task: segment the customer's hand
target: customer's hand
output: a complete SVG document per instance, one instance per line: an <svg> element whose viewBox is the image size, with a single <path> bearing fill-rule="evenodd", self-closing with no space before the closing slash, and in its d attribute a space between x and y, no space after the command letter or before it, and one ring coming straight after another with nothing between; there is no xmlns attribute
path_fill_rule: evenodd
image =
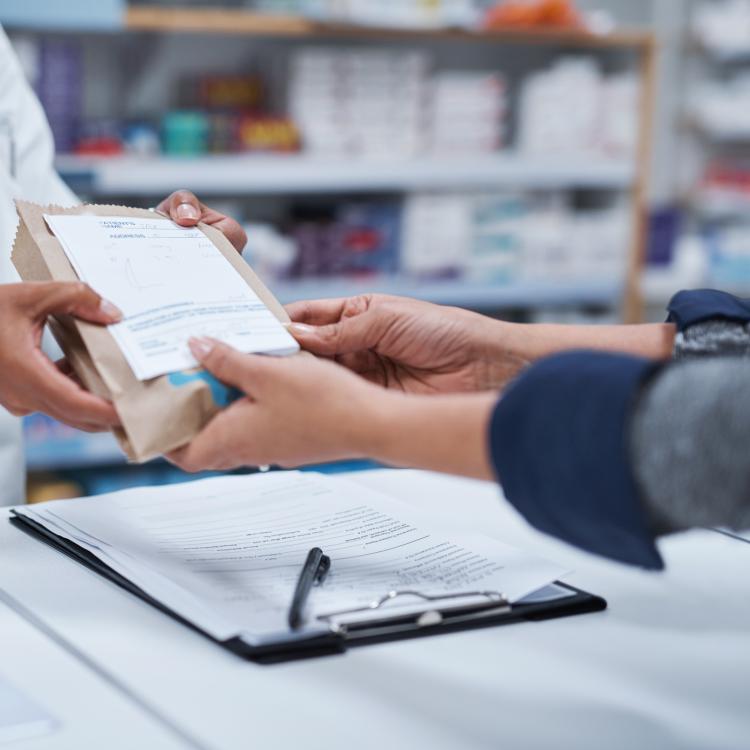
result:
<svg viewBox="0 0 750 750"><path fill-rule="evenodd" d="M318 355L330 357L371 381L387 387L415 393L469 392L499 388L514 377L529 361L515 353L510 344L510 325L466 310L436 305L412 299L374 294L368 294L351 298L300 302L288 306L287 311L294 322L289 328L303 348Z"/></svg>
<svg viewBox="0 0 750 750"><path fill-rule="evenodd" d="M378 400L387 396L387 392L366 382L335 363L319 359L305 353L283 358L258 355L246 355L212 339L191 339L190 347L197 360L220 380L239 389L246 395L215 416L192 442L168 455L167 459L186 471L223 470L239 466L273 464L288 466L358 457L369 453L368 442L375 433L373 426Z"/></svg>
<svg viewBox="0 0 750 750"><path fill-rule="evenodd" d="M182 226L189 227L195 226L200 222L210 225L221 231L232 244L238 252L242 252L247 242L247 237L245 232L238 222L204 205L192 192L185 190L178 190L166 198L157 206L157 210L168 216L176 223Z"/></svg>
<svg viewBox="0 0 750 750"><path fill-rule="evenodd" d="M69 374L70 370L64 361L56 365L42 351L40 347L43 330L49 314L67 314L93 323L108 324L118 322L122 313L81 282L45 282L0 285L0 404L18 417L38 410L72 426L88 431L102 430L120 424L117 414L111 403L84 390Z"/></svg>
<svg viewBox="0 0 750 750"><path fill-rule="evenodd" d="M166 458L187 471L231 469L237 466L275 464L286 467L353 458L370 458L387 464L438 471L483 479L493 478L487 446L488 424L496 399L495 393L418 396L378 387L334 363L303 353L286 358L241 354L225 345L209 339L195 339L190 346L200 363L219 379L242 390L246 395L216 416L191 443L169 454Z"/></svg>

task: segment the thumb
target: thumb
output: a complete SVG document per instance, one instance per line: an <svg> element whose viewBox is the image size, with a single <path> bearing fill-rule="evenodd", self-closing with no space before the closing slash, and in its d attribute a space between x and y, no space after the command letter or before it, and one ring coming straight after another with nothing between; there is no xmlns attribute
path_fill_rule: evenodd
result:
<svg viewBox="0 0 750 750"><path fill-rule="evenodd" d="M159 209L167 213L172 220L181 226L190 227L195 226L199 221L203 214L202 205L196 196L191 192L187 190L178 190L171 195L160 205Z"/></svg>
<svg viewBox="0 0 750 750"><path fill-rule="evenodd" d="M373 348L377 345L382 335L382 327L379 316L369 311L360 315L344 318L338 322L332 324L320 326L313 326L297 323L291 323L288 328L303 348L316 354L326 356L352 353Z"/></svg>
<svg viewBox="0 0 750 750"><path fill-rule="evenodd" d="M243 354L232 347L215 339L207 337L192 337L188 342L190 350L201 365L225 384L238 388L247 393L251 387L256 394L260 385L261 388L267 370L272 366L272 358L259 355Z"/></svg>
<svg viewBox="0 0 750 750"><path fill-rule="evenodd" d="M110 324L115 323L122 319L122 312L112 303L104 299L86 284L82 282L51 282L38 285L36 289L30 290L33 294L35 317L44 318L50 314L69 314L87 321L103 324Z"/></svg>

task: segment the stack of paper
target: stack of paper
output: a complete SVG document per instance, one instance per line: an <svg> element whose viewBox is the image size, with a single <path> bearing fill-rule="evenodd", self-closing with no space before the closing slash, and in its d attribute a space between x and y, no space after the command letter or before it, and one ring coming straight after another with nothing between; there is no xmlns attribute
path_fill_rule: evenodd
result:
<svg viewBox="0 0 750 750"><path fill-rule="evenodd" d="M109 327L136 376L141 380L195 367L197 363L188 349L187 341L190 336L209 336L225 341L244 353L289 354L298 351L298 344L205 234L197 228L184 228L162 218L111 217L92 215L45 215L47 224L57 237L79 278L124 312L124 321Z"/></svg>
<svg viewBox="0 0 750 750"><path fill-rule="evenodd" d="M348 480L310 473L281 472L245 477L224 477L159 488L138 488L102 496L17 507L15 511L85 549L161 603L220 641L239 637L251 645L309 636L329 629L323 615L369 604L392 590L416 590L432 596L492 590L512 603L548 585L566 572L557 566L486 537L459 537L429 521L398 501ZM332 559L331 571L322 586L314 587L309 601L308 624L299 631L289 631L286 619L297 576L311 547L320 546Z"/></svg>

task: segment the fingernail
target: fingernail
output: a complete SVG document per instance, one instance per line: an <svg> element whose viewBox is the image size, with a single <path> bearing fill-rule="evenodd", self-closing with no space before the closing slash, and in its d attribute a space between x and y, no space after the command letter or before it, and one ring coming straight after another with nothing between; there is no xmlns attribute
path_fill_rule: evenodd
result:
<svg viewBox="0 0 750 750"><path fill-rule="evenodd" d="M123 318L123 314L121 310L115 305L107 300L102 299L99 306L102 313L111 318L118 321Z"/></svg>
<svg viewBox="0 0 750 750"><path fill-rule="evenodd" d="M203 337L194 337L189 339L188 344L191 351L198 361L203 361L211 352L214 346L213 340Z"/></svg>
<svg viewBox="0 0 750 750"><path fill-rule="evenodd" d="M292 331L302 334L310 334L315 331L315 327L308 325L300 323L291 323L289 327Z"/></svg>
<svg viewBox="0 0 750 750"><path fill-rule="evenodd" d="M181 219L192 219L196 220L200 218L200 215L197 209L190 203L180 203L176 209L176 216Z"/></svg>

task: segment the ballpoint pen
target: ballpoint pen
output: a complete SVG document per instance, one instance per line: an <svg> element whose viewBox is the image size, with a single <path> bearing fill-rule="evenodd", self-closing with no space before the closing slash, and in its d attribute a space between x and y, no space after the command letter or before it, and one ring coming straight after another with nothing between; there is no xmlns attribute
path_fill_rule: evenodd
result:
<svg viewBox="0 0 750 750"><path fill-rule="evenodd" d="M316 547L309 551L308 555L298 578L288 616L288 622L291 629L297 629L304 623L303 611L312 586L316 583L322 583L330 569L331 563L330 557L324 554L320 548Z"/></svg>

